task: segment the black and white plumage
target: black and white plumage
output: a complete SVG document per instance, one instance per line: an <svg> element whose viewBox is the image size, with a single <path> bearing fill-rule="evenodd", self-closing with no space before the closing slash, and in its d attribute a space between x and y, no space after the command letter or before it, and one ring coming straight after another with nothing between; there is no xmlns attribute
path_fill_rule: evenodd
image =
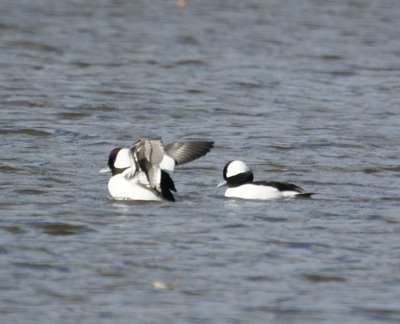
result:
<svg viewBox="0 0 400 324"><path fill-rule="evenodd" d="M129 148L118 148L114 149L110 152L108 164L111 170L113 175L109 182L108 188L112 198L119 199L148 200L166 200L175 201L174 197L171 191L176 191L174 183L169 173L174 171L176 165L187 163L208 153L213 146L213 142L207 141L180 141L165 145L160 138L145 138L136 142Z"/></svg>
<svg viewBox="0 0 400 324"><path fill-rule="evenodd" d="M219 184L218 186L227 186L225 193L225 197L232 197L246 199L257 199L262 200L288 198L303 197L310 197L314 193L305 192L305 190L298 186L291 183L280 182L276 181L253 181L254 177L253 173L244 162L236 160L234 161L229 161L225 166L223 172L223 177L225 181Z"/></svg>

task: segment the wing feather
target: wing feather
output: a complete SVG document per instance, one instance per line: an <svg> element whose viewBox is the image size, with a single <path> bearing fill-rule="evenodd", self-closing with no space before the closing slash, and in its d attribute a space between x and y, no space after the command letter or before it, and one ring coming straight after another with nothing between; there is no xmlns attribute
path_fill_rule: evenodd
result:
<svg viewBox="0 0 400 324"><path fill-rule="evenodd" d="M131 155L136 166L136 170L142 171L146 174L151 188L155 189L160 192L161 172L159 165L161 162L164 155L164 148L161 139L157 138L152 139L143 139L136 142L130 149Z"/></svg>
<svg viewBox="0 0 400 324"><path fill-rule="evenodd" d="M176 164L183 164L196 159L208 153L215 143L207 141L188 141L190 142L181 141L175 142L164 146L160 138L144 138L134 143L129 149L129 155L131 162L131 168L127 177L133 181L155 190L166 199L172 201L175 199L170 191L176 191L173 181L169 174L161 169L161 163L165 156L169 157L174 160Z"/></svg>
<svg viewBox="0 0 400 324"><path fill-rule="evenodd" d="M171 157L175 160L177 165L187 163L203 156L209 152L214 145L214 142L210 141L179 141L165 145L165 153Z"/></svg>

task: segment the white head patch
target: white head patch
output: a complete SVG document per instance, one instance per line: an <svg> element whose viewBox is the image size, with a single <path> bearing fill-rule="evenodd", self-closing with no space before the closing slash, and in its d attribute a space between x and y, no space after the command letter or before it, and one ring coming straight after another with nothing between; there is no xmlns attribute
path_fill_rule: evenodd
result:
<svg viewBox="0 0 400 324"><path fill-rule="evenodd" d="M131 165L129 154L129 149L125 148L123 148L118 152L114 165L114 167L120 169L124 169L130 167Z"/></svg>
<svg viewBox="0 0 400 324"><path fill-rule="evenodd" d="M244 162L238 160L234 160L236 161L233 161L228 165L227 170L226 177L228 178L234 176L238 174L243 173L250 171L250 170Z"/></svg>

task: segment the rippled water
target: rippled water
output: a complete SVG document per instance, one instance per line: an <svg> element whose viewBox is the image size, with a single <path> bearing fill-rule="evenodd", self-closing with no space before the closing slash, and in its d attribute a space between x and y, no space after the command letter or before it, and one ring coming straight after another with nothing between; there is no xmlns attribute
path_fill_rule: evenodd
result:
<svg viewBox="0 0 400 324"><path fill-rule="evenodd" d="M189 1L180 9L175 1L150 1L106 0L98 1L2 0L0 6L0 132L2 141L0 173L0 314L2 322L31 323L133 323L255 323L276 322L319 323L400 321L400 213L399 164L400 8L397 1L277 1ZM166 142L182 139L213 139L217 145L208 156L179 168L174 176L178 191L176 203L115 202L109 198L106 187L109 176L97 172L106 165L108 153L114 146L127 145L144 136L162 136ZM290 181L318 194L311 200L255 202L225 199L215 187L220 180L226 160L241 158L254 168L255 178Z"/></svg>

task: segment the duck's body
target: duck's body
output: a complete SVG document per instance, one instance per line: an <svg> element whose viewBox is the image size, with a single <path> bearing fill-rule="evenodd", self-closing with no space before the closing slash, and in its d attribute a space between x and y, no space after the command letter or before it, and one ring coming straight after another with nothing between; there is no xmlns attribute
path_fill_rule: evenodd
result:
<svg viewBox="0 0 400 324"><path fill-rule="evenodd" d="M164 199L157 191L151 189L148 185L144 185L139 182L135 181L128 180L122 172L121 174L117 174L111 177L108 183L108 189L111 196L112 197L117 200L132 200L155 201L159 201Z"/></svg>
<svg viewBox="0 0 400 324"><path fill-rule="evenodd" d="M109 193L114 199L139 200L154 200L152 201L164 200L175 201L174 197L171 191L176 191L173 181L168 172L173 172L176 165L186 163L198 158L208 153L213 146L213 142L200 141L194 142L175 142L164 146L160 138L150 139L146 138L138 141L129 148L117 148L112 150L109 156L108 165L112 172L112 176L109 181L108 186Z"/></svg>
<svg viewBox="0 0 400 324"><path fill-rule="evenodd" d="M305 196L305 193L303 192L292 190L280 190L279 187L276 187L277 183L270 183L262 184L252 183L248 183L240 186L234 187L228 187L225 193L225 197L233 197L245 199L250 199L267 200L272 199L293 198L299 195Z"/></svg>
<svg viewBox="0 0 400 324"><path fill-rule="evenodd" d="M244 162L235 160L237 161L231 161L226 164L223 172L223 176L226 181L218 186L226 185L225 197L260 200L280 199L287 198L306 197L310 197L313 193L307 193L299 186L289 183L273 181L253 181L254 175Z"/></svg>

